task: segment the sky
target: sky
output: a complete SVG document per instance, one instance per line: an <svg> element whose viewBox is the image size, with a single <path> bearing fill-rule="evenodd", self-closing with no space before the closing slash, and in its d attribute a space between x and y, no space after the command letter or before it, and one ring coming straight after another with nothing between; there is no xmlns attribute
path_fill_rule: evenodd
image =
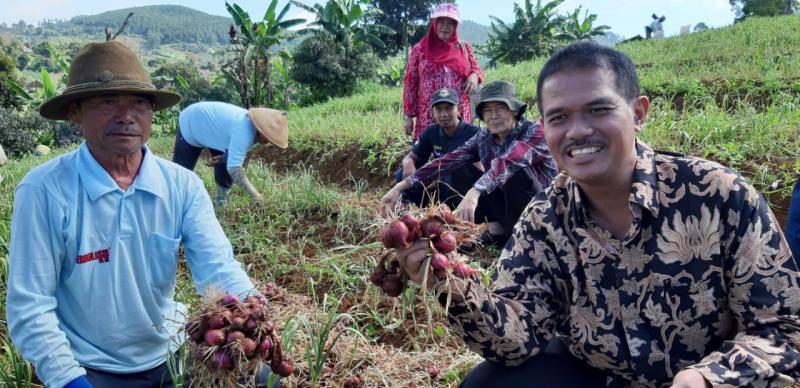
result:
<svg viewBox="0 0 800 388"><path fill-rule="evenodd" d="M612 32L627 38L639 34L644 35L644 26L649 24L652 20L650 15L654 13L660 16L665 16L664 31L666 36L677 35L681 26L689 25L693 26L702 21L710 27L721 27L732 23L734 15L727 0L566 0L558 9L560 13L566 13L580 6L585 10L598 15L597 23L610 26ZM43 19L68 19L75 16L95 14L111 10L130 7L160 4L175 4L182 5L215 15L229 16L225 8L225 0L120 0L116 1L100 0L0 0L0 23L10 24L23 20L29 24L36 24ZM490 14L508 23L513 20L513 3L523 4L525 0L456 0L463 19L486 25L490 24ZM238 4L254 18L260 18L266 10L268 0L240 0L232 2ZM289 13L294 17L310 18L305 12L295 6ZM305 4L324 3L324 0L303 0ZM281 8L288 0L280 0Z"/></svg>

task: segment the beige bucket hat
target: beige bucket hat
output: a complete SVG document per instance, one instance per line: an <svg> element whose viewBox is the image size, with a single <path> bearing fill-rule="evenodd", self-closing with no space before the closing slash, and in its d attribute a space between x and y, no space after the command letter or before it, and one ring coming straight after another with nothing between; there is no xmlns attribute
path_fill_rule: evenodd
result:
<svg viewBox="0 0 800 388"><path fill-rule="evenodd" d="M261 135L280 148L288 148L288 121L286 113L282 111L268 108L258 107L248 109L248 114L257 132Z"/></svg>

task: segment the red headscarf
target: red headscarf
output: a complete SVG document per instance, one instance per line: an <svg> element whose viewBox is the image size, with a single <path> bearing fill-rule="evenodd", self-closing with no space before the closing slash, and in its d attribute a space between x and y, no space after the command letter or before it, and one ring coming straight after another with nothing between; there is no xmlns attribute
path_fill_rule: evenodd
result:
<svg viewBox="0 0 800 388"><path fill-rule="evenodd" d="M420 42L424 57L435 64L442 64L455 71L463 77L469 76L469 65L463 51L458 45L459 44L457 29L457 24L451 37L446 42L439 39L436 33L439 17L432 20L428 33L424 36Z"/></svg>

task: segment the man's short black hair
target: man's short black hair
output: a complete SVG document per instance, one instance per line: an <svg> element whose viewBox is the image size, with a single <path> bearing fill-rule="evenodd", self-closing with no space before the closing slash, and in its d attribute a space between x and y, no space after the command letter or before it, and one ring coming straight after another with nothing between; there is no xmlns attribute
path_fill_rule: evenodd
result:
<svg viewBox="0 0 800 388"><path fill-rule="evenodd" d="M537 106L541 115L543 115L542 100L542 87L545 80L549 77L561 72L588 69L604 69L613 73L615 78L615 84L621 96L630 101L640 96L640 88L635 65L629 57L623 53L608 47L589 41L584 40L573 43L561 49L550 57L540 72L537 82Z"/></svg>

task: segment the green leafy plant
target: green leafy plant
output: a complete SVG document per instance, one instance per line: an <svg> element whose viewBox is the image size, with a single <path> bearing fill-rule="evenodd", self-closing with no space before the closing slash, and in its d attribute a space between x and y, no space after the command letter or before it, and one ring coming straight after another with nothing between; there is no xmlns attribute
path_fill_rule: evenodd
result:
<svg viewBox="0 0 800 388"><path fill-rule="evenodd" d="M5 387L28 388L33 386L33 370L31 366L16 350L9 342L2 341L1 351L6 357L0 371L0 379Z"/></svg>
<svg viewBox="0 0 800 388"><path fill-rule="evenodd" d="M583 19L580 18L581 5L566 16L564 22L561 26L561 32L556 36L568 42L580 40L591 39L603 35L609 31L611 27L604 25L596 26L594 24L597 18L597 14L589 14L588 10L584 11Z"/></svg>
<svg viewBox="0 0 800 388"><path fill-rule="evenodd" d="M304 23L305 19L300 18L284 20L290 8L288 2L278 13L277 8L279 0L271 0L263 18L258 21L251 20L250 15L238 5L226 3L226 8L234 19L235 27L231 26L230 35L234 59L225 65L225 73L235 85L239 86L242 104L247 107L252 106L266 106L271 105L273 98L273 88L270 77L271 49L288 39L296 37L298 33L288 30L292 27Z"/></svg>
<svg viewBox="0 0 800 388"><path fill-rule="evenodd" d="M334 302L333 305L327 305L330 299L328 294L324 294L321 309L327 312L325 316L321 318L310 318L304 315L297 316L297 318L305 329L308 340L305 351L305 357L308 365L311 382L311 387L317 387L324 364L328 359L333 348L336 344L344 331L335 330L335 326L340 322L347 321L352 321L352 317L348 314L344 313L337 313L338 302ZM362 337L361 333L350 327L344 329Z"/></svg>
<svg viewBox="0 0 800 388"><path fill-rule="evenodd" d="M558 35L564 22L565 18L556 14L555 9L565 0L555 0L542 4L541 0L537 0L535 5L529 0L525 0L522 6L514 4L515 21L510 25L491 15L491 30L487 44L480 47L479 52L488 57L490 67L500 63L506 63L513 64L525 60L548 55L557 48L560 44Z"/></svg>
<svg viewBox="0 0 800 388"><path fill-rule="evenodd" d="M291 3L315 15L316 20L308 25L305 29L301 30L302 33L323 34L330 34L335 42L340 42L349 54L354 47L360 47L368 43L377 47L386 47L377 34L395 34L394 30L384 25L369 23L383 12L377 8L367 8L369 0L329 0L323 5L317 4L310 6L296 0L291 0Z"/></svg>

